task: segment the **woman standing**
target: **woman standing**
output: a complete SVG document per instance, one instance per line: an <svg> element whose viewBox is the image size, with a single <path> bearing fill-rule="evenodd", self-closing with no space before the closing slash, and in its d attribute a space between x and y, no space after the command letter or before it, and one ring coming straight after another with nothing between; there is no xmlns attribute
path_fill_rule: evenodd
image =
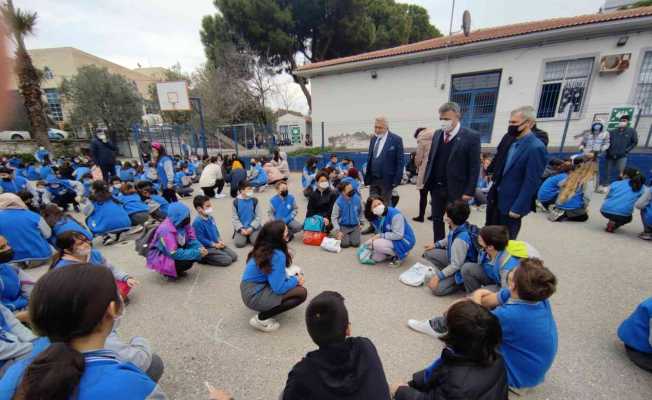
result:
<svg viewBox="0 0 652 400"><path fill-rule="evenodd" d="M174 164L171 158L167 154L164 146L157 142L152 142L152 160L156 166L156 170L163 196L168 202L177 202L177 197L174 188L174 177L175 173L174 168Z"/></svg>
<svg viewBox="0 0 652 400"><path fill-rule="evenodd" d="M428 160L429 158L432 139L434 132L432 129L422 128L418 128L415 133L415 137L417 140L417 149L414 161L417 169L416 187L419 192L419 215L413 219L413 221L420 222L424 222L424 218L427 202L428 190L424 188L426 182L424 182Z"/></svg>
<svg viewBox="0 0 652 400"><path fill-rule="evenodd" d="M376 196L370 196L367 201L365 207L365 217L372 225L375 230L376 234L365 243L371 248L373 261L382 262L391 258L390 266L394 267L399 267L401 263L407 256L410 250L414 247L416 239L413 231L406 219L398 209L386 205L380 197Z"/></svg>

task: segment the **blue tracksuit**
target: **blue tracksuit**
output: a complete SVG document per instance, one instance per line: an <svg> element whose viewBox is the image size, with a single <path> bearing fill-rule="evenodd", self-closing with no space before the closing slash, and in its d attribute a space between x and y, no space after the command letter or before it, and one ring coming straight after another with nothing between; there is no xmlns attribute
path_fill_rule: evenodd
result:
<svg viewBox="0 0 652 400"><path fill-rule="evenodd" d="M295 199L293 195L289 194L284 198L277 194L270 199L270 203L274 211L274 219L282 221L287 224L294 220L296 215L295 206Z"/></svg>
<svg viewBox="0 0 652 400"><path fill-rule="evenodd" d="M46 180L50 175L54 176L54 170L49 166L45 165L41 167L38 172L41 180Z"/></svg>
<svg viewBox="0 0 652 400"><path fill-rule="evenodd" d="M349 200L343 195L339 195L336 201L336 203L340 210L338 224L342 226L351 228L360 225L360 215L362 207L361 197L355 192L354 193Z"/></svg>
<svg viewBox="0 0 652 400"><path fill-rule="evenodd" d="M387 207L387 214L382 218L375 218L372 223L377 233L383 234L392 231L392 220L397 215L403 218L404 224L404 229L403 238L396 240L392 240L393 244L393 248L397 258L401 260L406 258L410 250L414 247L416 240L413 230L405 218L398 209L391 207Z"/></svg>
<svg viewBox="0 0 652 400"><path fill-rule="evenodd" d="M560 188L559 183L567 179L568 175L567 173L561 173L556 175L555 175L548 178L543 182L538 191L537 198L541 203L545 203L554 202L558 196L560 192Z"/></svg>
<svg viewBox="0 0 652 400"><path fill-rule="evenodd" d="M131 221L128 214L122 206L112 199L110 199L104 202L93 202L94 209L92 213L87 217L86 224L94 235L100 235L108 233L125 231L131 228Z"/></svg>
<svg viewBox="0 0 652 400"><path fill-rule="evenodd" d="M255 178L254 178L249 182L252 187L257 187L266 185L268 179L267 174L263 168L263 167L258 164L253 168L258 172L258 173Z"/></svg>
<svg viewBox="0 0 652 400"><path fill-rule="evenodd" d="M310 187L314 190L315 188L316 190L316 184L315 177L317 173L317 168L313 171L308 170L308 168L304 167L301 181L303 189Z"/></svg>
<svg viewBox="0 0 652 400"><path fill-rule="evenodd" d="M18 193L26 189L28 182L26 178L19 176L15 176L11 181L0 180L0 185L3 193Z"/></svg>
<svg viewBox="0 0 652 400"><path fill-rule="evenodd" d="M41 179L40 173L36 167L32 165L28 166L25 173L28 180L32 181L36 181Z"/></svg>
<svg viewBox="0 0 652 400"><path fill-rule="evenodd" d="M631 216L633 213L634 205L636 202L644 192L643 188L635 192L633 190L628 179L623 179L625 180L616 181L611 184L609 191L602 205L601 211L607 213L627 217Z"/></svg>
<svg viewBox="0 0 652 400"><path fill-rule="evenodd" d="M121 169L118 175L119 176L121 181L124 182L130 182L134 181L136 173L134 168L130 168L126 169Z"/></svg>
<svg viewBox="0 0 652 400"><path fill-rule="evenodd" d="M93 240L93 235L84 227L80 224L74 219L67 216L63 216L52 228L52 235L50 241L54 246L56 242L56 237L67 231L72 231L77 232L82 234L89 240Z"/></svg>
<svg viewBox="0 0 652 400"><path fill-rule="evenodd" d="M124 209L127 213L130 216L137 213L149 212L149 207L141 199L138 193L133 193L128 195L122 194L118 195L118 200L121 202Z"/></svg>
<svg viewBox="0 0 652 400"><path fill-rule="evenodd" d="M624 320L618 329L618 336L627 346L637 351L650 354L652 357L652 333L651 329L652 325L652 296L643 301L626 320Z"/></svg>
<svg viewBox="0 0 652 400"><path fill-rule="evenodd" d="M509 386L517 388L524 388L533 387L543 382L546 373L552 365L557 352L558 342L557 328L548 299L537 303L514 299L510 299L491 312L499 319L502 330L503 339L500 349L506 364Z"/></svg>
<svg viewBox="0 0 652 400"><path fill-rule="evenodd" d="M161 205L160 206L159 210L166 214L167 214L168 207L170 203L163 197L159 195L153 194L149 197L154 201Z"/></svg>
<svg viewBox="0 0 652 400"><path fill-rule="evenodd" d="M584 199L584 188L580 185L577 189L575 194L563 204L558 204L557 207L562 210L575 210L587 208Z"/></svg>
<svg viewBox="0 0 652 400"><path fill-rule="evenodd" d="M213 243L219 242L220 238L220 234L214 219L211 215L204 218L198 215L194 220L192 224L197 239L204 247L208 248L212 247Z"/></svg>
<svg viewBox="0 0 652 400"><path fill-rule="evenodd" d="M47 241L43 236L39 228L39 224L42 220L40 215L28 210L18 209L6 209L0 211L0 234L6 238L15 253L12 262L18 262L34 260L46 260L51 256L52 252L51 248Z"/></svg>
<svg viewBox="0 0 652 400"><path fill-rule="evenodd" d="M162 156L158 161L156 165L156 172L157 170L158 179L162 188L167 188L168 183L168 178L165 171L165 164L170 163L173 165L173 162L171 158L167 156Z"/></svg>
<svg viewBox="0 0 652 400"><path fill-rule="evenodd" d="M255 208L257 203L257 199L251 198L244 199L240 198L236 198L234 201L237 210L238 218L243 226L243 228L249 228L254 220L255 218Z"/></svg>
<svg viewBox="0 0 652 400"><path fill-rule="evenodd" d="M11 311L20 310L26 308L28 304L28 298L22 294L20 278L16 270L12 265L6 264L0 264L0 302Z"/></svg>
<svg viewBox="0 0 652 400"><path fill-rule="evenodd" d="M49 191L53 199L56 199L69 193L75 193L75 190L68 180L55 178L55 175L49 175L46 180L48 193Z"/></svg>
<svg viewBox="0 0 652 400"><path fill-rule="evenodd" d="M501 277L501 272L506 271L508 272L519 266L519 259L508 254L506 250L498 253L495 260L491 261L488 255L483 250L480 254L478 262L482 266L486 276L499 286L502 286ZM497 265L498 260L500 260L500 265Z"/></svg>
<svg viewBox="0 0 652 400"><path fill-rule="evenodd" d="M77 181L82 181L83 176L87 174L90 174L91 172L90 168L83 166L77 168L73 171L73 175Z"/></svg>
<svg viewBox="0 0 652 400"><path fill-rule="evenodd" d="M269 274L265 274L257 265L253 256L248 260L241 280L246 282L267 283L275 294L282 295L286 293L298 285L298 279L294 276L288 278L285 271L286 258L284 253L279 250L274 250L271 262L271 266L272 270Z"/></svg>
<svg viewBox="0 0 652 400"><path fill-rule="evenodd" d="M342 184L351 184L352 188L355 193L360 194L360 184L358 180L351 177L345 177L339 182Z"/></svg>

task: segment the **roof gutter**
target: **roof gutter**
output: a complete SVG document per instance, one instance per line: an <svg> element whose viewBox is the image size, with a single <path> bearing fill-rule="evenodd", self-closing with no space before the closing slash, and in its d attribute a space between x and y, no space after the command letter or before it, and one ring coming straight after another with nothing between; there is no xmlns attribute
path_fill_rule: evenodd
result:
<svg viewBox="0 0 652 400"><path fill-rule="evenodd" d="M374 67L386 67L430 61L440 59L500 51L525 46L542 45L569 40L581 40L616 33L621 33L637 31L646 31L652 29L652 16L632 18L613 21L589 24L507 37L454 46L365 60L348 62L306 70L295 70L294 74L301 77L308 78L364 70Z"/></svg>

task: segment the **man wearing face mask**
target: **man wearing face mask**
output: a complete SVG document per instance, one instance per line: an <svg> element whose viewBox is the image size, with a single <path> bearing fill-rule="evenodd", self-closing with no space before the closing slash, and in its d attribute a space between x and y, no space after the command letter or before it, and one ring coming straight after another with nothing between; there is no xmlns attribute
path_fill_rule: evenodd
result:
<svg viewBox="0 0 652 400"><path fill-rule="evenodd" d="M545 146L534 134L531 129L535 122L535 110L530 106L523 106L511 112L508 131L509 140L503 139L488 170L493 174L493 185L487 196L487 204L486 225L502 225L508 227L510 239L515 240L521 228L522 218L534 209L534 199L537 193L546 162L546 153Z"/></svg>
<svg viewBox="0 0 652 400"><path fill-rule="evenodd" d="M627 155L638 145L638 135L635 129L629 126L630 122L630 115L623 115L620 119L617 128L609 132L609 139L610 145L606 152L606 181L602 182L602 186L608 186L613 180L614 169L618 171L618 178L622 177L625 168L627 163Z"/></svg>
<svg viewBox="0 0 652 400"><path fill-rule="evenodd" d="M370 143L368 155L366 174L364 179L370 186L370 195L376 195L382 198L386 204L391 204L392 189L399 185L402 178L404 163L404 152L403 143L401 137L389 131L389 125L386 117L378 117L375 121L374 128L375 134Z"/></svg>
<svg viewBox="0 0 652 400"><path fill-rule="evenodd" d="M101 169L104 181L108 183L110 182L111 177L116 175L115 169L117 148L109 141L106 132L101 130L97 132L96 137L91 141L90 150L94 162Z"/></svg>
<svg viewBox="0 0 652 400"><path fill-rule="evenodd" d="M445 236L444 214L447 205L459 199L469 201L474 198L476 185L480 170L480 136L478 132L462 127L460 122L461 114L459 104L452 102L443 104L439 109L440 128L433 135L424 178L424 189L429 191L431 195L434 242L442 240Z"/></svg>

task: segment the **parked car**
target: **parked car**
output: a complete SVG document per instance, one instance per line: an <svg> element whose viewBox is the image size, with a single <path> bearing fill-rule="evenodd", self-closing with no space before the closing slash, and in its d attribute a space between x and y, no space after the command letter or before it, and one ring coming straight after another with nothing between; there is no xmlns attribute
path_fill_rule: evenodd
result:
<svg viewBox="0 0 652 400"><path fill-rule="evenodd" d="M27 140L31 139L31 134L27 131L10 131L6 130L8 131L0 131L0 140Z"/></svg>
<svg viewBox="0 0 652 400"><path fill-rule="evenodd" d="M52 128L48 128L48 136L50 140L62 140L66 139L70 137L70 135L68 132L61 130Z"/></svg>

